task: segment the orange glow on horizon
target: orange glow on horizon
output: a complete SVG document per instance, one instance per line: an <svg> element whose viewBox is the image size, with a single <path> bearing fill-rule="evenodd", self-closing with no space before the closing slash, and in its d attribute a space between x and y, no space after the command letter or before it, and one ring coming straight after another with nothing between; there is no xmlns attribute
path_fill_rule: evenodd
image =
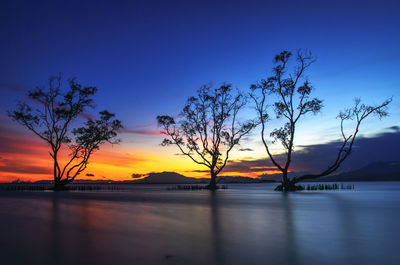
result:
<svg viewBox="0 0 400 265"><path fill-rule="evenodd" d="M274 166L253 166L249 168L253 169L276 169L276 167Z"/></svg>
<svg viewBox="0 0 400 265"><path fill-rule="evenodd" d="M200 178L210 178L208 168L194 163L188 158L181 155L177 155L177 150L173 148L164 148L156 144L152 145L150 151L145 145L141 148L132 148L130 143L122 145L104 145L92 155L86 170L79 175L76 179L109 180L113 180L117 181L137 179L135 175L146 175L153 172L162 172L166 171L179 173L187 177ZM0 151L0 182L9 182L17 180L25 181L52 180L53 163L49 153L50 150L48 145L31 133L25 131L11 123L0 137L2 148ZM229 162L227 167L224 171L220 173L220 176L239 176L257 178L262 174L274 174L281 173L274 168L276 167L266 166L257 166L240 169L240 159L236 159ZM68 158L68 151L65 147L61 153L59 160L61 168L63 167ZM236 167L232 167L230 171L228 166L236 162Z"/></svg>

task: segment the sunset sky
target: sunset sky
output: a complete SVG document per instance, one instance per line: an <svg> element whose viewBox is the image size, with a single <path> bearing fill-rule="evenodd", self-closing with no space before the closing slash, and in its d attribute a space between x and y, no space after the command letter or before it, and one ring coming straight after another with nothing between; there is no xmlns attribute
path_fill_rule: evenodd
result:
<svg viewBox="0 0 400 265"><path fill-rule="evenodd" d="M51 161L46 144L7 116L7 111L14 108L18 100L27 101L27 91L39 85L46 86L48 76L61 73L65 81L73 76L84 85L96 85L99 90L95 98L97 112L106 109L116 114L126 128L120 135L122 142L118 145L105 145L93 156L86 172L93 176L81 176L81 178L124 180L132 179L132 174L144 174L152 172L173 171L189 176L199 177L206 176L205 169L179 154L177 147L160 147L162 137L156 123L156 115L166 114L175 116L179 113L188 97L193 96L201 85L210 84L218 86L227 81L247 94L251 84L271 74L273 56L283 50L310 49L318 60L306 73L315 89L314 95L325 101L322 113L305 119L299 126L296 141L297 161L293 165L293 171L306 172L321 169L332 156L328 152L336 149L335 141L340 137L338 120L334 119L341 109L351 106L354 98L359 97L367 104L377 104L390 97L394 97L390 107L390 116L382 120L368 119L360 129L364 138L359 141L353 157L344 166L343 170L355 169L373 161L399 160L394 147L400 146L400 67L399 1L300 1L218 1L71 1L29 1L7 0L0 3L0 181L51 179ZM261 174L275 173L266 157L257 128L233 153L231 163L223 174L255 177ZM243 118L253 118L255 114L250 105L244 111Z"/></svg>

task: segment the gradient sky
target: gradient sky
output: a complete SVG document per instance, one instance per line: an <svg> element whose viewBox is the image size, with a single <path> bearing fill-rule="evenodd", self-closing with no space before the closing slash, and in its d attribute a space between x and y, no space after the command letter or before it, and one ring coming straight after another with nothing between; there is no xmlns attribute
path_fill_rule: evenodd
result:
<svg viewBox="0 0 400 265"><path fill-rule="evenodd" d="M400 126L400 31L400 3L395 1L217 1L25 1L0 1L0 181L9 181L17 178L33 180L52 178L46 144L7 117L6 110L12 109L18 100L25 100L27 91L38 85L45 85L49 76L61 72L64 78L76 77L83 85L95 85L100 89L96 96L97 110L108 109L124 122L125 132L120 135L123 141L119 146L106 146L93 157L87 171L97 178L114 179L130 179L132 173L143 174L150 172L174 171L190 176L205 176L201 167L195 165L187 158L175 155L179 151L174 147L161 147L155 116L162 114L177 115L187 98L195 94L197 88L204 84L219 85L227 81L247 94L250 84L271 74L273 55L285 49L295 51L300 48L311 50L318 59L307 74L316 90L314 95L324 100L324 108L322 114L305 119L298 131L297 146L329 144L339 137L336 116L339 110L352 105L353 98L360 97L367 103L376 104L391 96L390 117L383 120L369 120L361 127L365 137L378 138ZM236 151L233 157L235 161L257 161L267 156L260 146L259 133L257 129L240 148L249 148L253 151ZM257 176L260 170L256 167L254 171L227 170L225 174ZM366 152L386 153L385 147L374 146ZM253 113L250 108L245 113L250 119Z"/></svg>

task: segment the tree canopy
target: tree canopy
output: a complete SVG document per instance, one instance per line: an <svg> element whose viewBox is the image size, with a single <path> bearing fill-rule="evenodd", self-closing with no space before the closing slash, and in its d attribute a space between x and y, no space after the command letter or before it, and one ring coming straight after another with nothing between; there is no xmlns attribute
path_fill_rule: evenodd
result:
<svg viewBox="0 0 400 265"><path fill-rule="evenodd" d="M250 86L251 91L250 96L253 100L257 114L257 118L261 125L261 140L271 161L282 174L282 184L276 189L286 191L298 189L302 187L296 185L299 181L316 178L330 174L337 170L340 166L350 154L361 124L368 116L375 115L381 118L387 115L387 107L390 103L392 99L387 99L382 103L374 106L361 104L361 100L357 99L354 107L341 112L338 117L341 121L341 133L343 140L342 146L339 149L336 160L324 171L318 174L310 174L290 179L288 173L291 165L295 139L296 127L303 117L309 114L316 114L320 112L323 106L321 99L310 97L314 89L311 83L305 75L305 71L315 62L315 57L308 51L299 50L295 55L288 51L283 51L274 58L275 67L273 67L273 75ZM278 141L281 145L285 155L284 162L277 161L276 156L271 151L271 145ZM284 120L284 124L281 128L268 129L268 123L271 118L269 114L271 107L273 110L277 120ZM352 120L356 121L353 133L346 135L344 128L344 122ZM295 67L290 73L288 64L294 61ZM274 98L275 102L271 102ZM269 141L269 137L273 140Z"/></svg>
<svg viewBox="0 0 400 265"><path fill-rule="evenodd" d="M177 121L172 117L167 115L157 116L158 125L164 130L161 132L167 136L161 144L164 146L173 144L177 146L182 154L190 158L193 162L207 167L210 171L211 179L208 188L213 189L217 187L216 177L225 167L229 158L230 153L235 146L238 145L243 136L249 133L257 124L253 121L240 122L238 115L240 111L246 104L246 99L241 93L233 90L230 84L225 84L217 88L212 88L208 86L202 86L198 91L196 97L190 97L183 109Z"/></svg>
<svg viewBox="0 0 400 265"><path fill-rule="evenodd" d="M122 128L121 120L113 119L115 115L105 110L100 112L100 118L96 120L92 119L87 120L83 126L74 128L74 121L81 117L88 108L94 108L93 95L97 92L97 88L92 86L83 86L74 79L70 79L68 83L68 89L63 90L61 75L50 77L47 90L39 87L27 93L33 103L19 102L16 110L9 111L10 117L31 131L50 146L50 155L53 161L54 189L63 189L65 185L71 182L82 172L86 169L90 157L95 150L99 149L100 145L106 142L114 144L120 142L116 138L118 130ZM68 147L69 152L69 158L62 166L59 157L63 146Z"/></svg>

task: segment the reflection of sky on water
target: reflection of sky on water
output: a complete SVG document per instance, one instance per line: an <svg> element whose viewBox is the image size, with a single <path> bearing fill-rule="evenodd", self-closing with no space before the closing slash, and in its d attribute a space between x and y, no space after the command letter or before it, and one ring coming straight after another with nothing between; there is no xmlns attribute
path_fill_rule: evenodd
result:
<svg viewBox="0 0 400 265"><path fill-rule="evenodd" d="M207 191L166 191L162 188L142 190L135 188L131 192L53 193L19 192L0 193L0 223L2 231L0 238L2 264L288 264L342 264L396 264L395 248L400 242L400 231L397 221L400 216L400 183L385 183L374 189L368 184L358 183L355 191L323 192L287 194L272 192L273 185L233 185L227 190L220 190L214 194Z"/></svg>

